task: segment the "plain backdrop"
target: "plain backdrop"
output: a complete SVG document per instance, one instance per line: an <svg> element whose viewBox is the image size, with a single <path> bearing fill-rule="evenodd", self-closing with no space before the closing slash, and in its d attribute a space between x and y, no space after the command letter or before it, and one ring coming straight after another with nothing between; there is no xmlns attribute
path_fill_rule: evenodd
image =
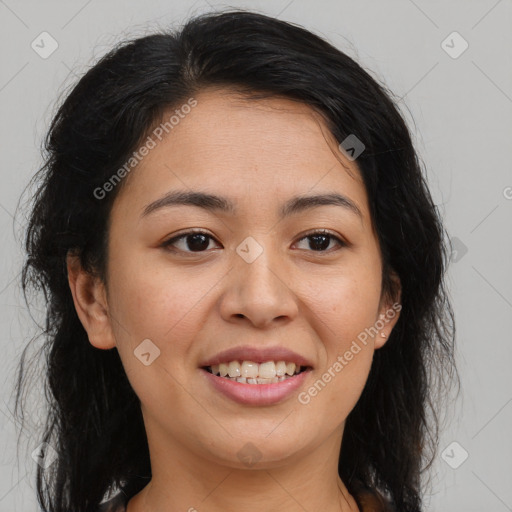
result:
<svg viewBox="0 0 512 512"><path fill-rule="evenodd" d="M19 278L23 258L21 236L26 218L15 212L20 194L41 163L40 146L58 100L98 58L119 40L161 28L179 26L189 15L231 7L251 9L305 26L350 55L401 98L399 106L411 129L418 152L423 160L434 200L440 209L455 249L447 277L457 321L457 358L462 381L461 395L449 406L450 420L443 430L439 453L431 470L426 502L428 512L512 511L512 379L510 370L512 361L512 184L511 155L512 117L512 2L508 0L391 0L384 1L314 0L236 1L229 4L204 0L191 1L127 0L28 1L2 0L0 4L0 85L2 157L0 167L0 302L1 346L0 457L0 511L36 512L33 451L41 444L35 427L40 419L39 381L34 381L34 411L29 417L19 445L13 415L12 390L20 352L36 332L35 320L42 322L42 306L33 305L30 316L23 301ZM43 37L47 53L58 44L51 56L33 48Z"/></svg>

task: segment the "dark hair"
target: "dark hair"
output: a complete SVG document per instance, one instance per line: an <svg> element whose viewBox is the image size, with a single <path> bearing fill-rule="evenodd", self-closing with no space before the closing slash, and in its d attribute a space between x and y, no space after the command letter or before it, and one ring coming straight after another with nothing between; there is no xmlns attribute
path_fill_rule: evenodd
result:
<svg viewBox="0 0 512 512"><path fill-rule="evenodd" d="M74 307L67 276L66 256L70 250L79 255L83 267L105 280L109 213L120 186L98 201L93 192L114 174L169 111L207 87L228 88L254 98L283 96L308 105L321 114L339 143L352 133L366 145L357 162L365 185L383 259L383 292L395 298L397 290L390 276L393 270L401 280L401 314L388 342L375 353L369 377L359 401L347 419L339 462L339 474L350 492L356 495L366 490L378 493L402 512L421 510L420 474L431 464L438 440L439 420L436 407L445 396L444 386L456 375L453 357L455 332L453 313L444 282L448 251L439 212L431 197L407 127L389 91L348 56L304 28L254 12L233 10L199 15L189 20L180 31L157 33L121 43L87 71L64 100L53 119L45 141L45 163L34 177L38 182L25 239L26 258L21 281L27 305L27 289L42 290L46 301L46 324L42 332L47 371L45 389L49 406L43 440L56 448L59 458L47 469L37 468L38 501L48 512L93 511L112 487L119 487L129 498L141 490L152 476L148 448L139 400L128 381L117 350L99 350L91 345ZM21 402L25 347L18 374L15 414Z"/></svg>

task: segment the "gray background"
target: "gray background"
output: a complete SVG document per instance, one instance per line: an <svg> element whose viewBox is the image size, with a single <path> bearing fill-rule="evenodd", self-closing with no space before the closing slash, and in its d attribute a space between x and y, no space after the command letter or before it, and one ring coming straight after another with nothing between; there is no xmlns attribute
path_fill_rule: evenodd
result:
<svg viewBox="0 0 512 512"><path fill-rule="evenodd" d="M19 196L40 163L40 145L57 100L92 63L120 39L180 23L189 15L227 6L253 9L302 25L324 37L361 63L374 77L385 82L401 99L400 107L413 132L417 149L427 168L428 182L457 250L449 269L448 282L456 313L458 362L462 380L462 394L449 407L449 422L444 429L439 454L431 471L426 498L427 511L512 511L512 428L511 345L512 313L512 174L511 170L512 102L512 0L447 1L405 0L382 1L316 0L243 1L226 4L211 0L185 1L32 1L0 0L1 75L0 82L2 160L0 170L0 302L2 391L0 405L0 511L37 511L33 487L36 464L29 455L40 443L34 429L42 414L38 397L39 385L34 385L34 415L28 418L18 451L11 395L18 356L36 329L22 299L19 282L22 253L19 234L25 221L22 213L13 217ZM59 43L56 51L44 60L30 45L45 30ZM448 36L456 30L470 46L454 59L463 47L463 40ZM31 311L35 319L41 322L41 303Z"/></svg>

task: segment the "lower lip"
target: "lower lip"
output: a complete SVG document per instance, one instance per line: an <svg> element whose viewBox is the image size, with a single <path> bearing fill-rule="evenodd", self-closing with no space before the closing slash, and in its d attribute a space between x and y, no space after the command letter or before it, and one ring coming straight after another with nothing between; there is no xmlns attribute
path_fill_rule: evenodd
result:
<svg viewBox="0 0 512 512"><path fill-rule="evenodd" d="M201 370L213 387L227 397L241 404L254 405L270 405L275 404L287 398L295 392L304 382L311 370L309 369L277 383L265 384L252 384L242 383L214 375L201 367Z"/></svg>

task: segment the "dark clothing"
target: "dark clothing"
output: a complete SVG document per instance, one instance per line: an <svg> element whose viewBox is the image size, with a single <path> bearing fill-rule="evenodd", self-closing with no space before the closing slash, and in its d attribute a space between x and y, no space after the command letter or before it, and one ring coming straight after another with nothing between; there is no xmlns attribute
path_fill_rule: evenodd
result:
<svg viewBox="0 0 512 512"><path fill-rule="evenodd" d="M129 499L122 491L115 496L109 500L101 504L97 512L125 512Z"/></svg>

